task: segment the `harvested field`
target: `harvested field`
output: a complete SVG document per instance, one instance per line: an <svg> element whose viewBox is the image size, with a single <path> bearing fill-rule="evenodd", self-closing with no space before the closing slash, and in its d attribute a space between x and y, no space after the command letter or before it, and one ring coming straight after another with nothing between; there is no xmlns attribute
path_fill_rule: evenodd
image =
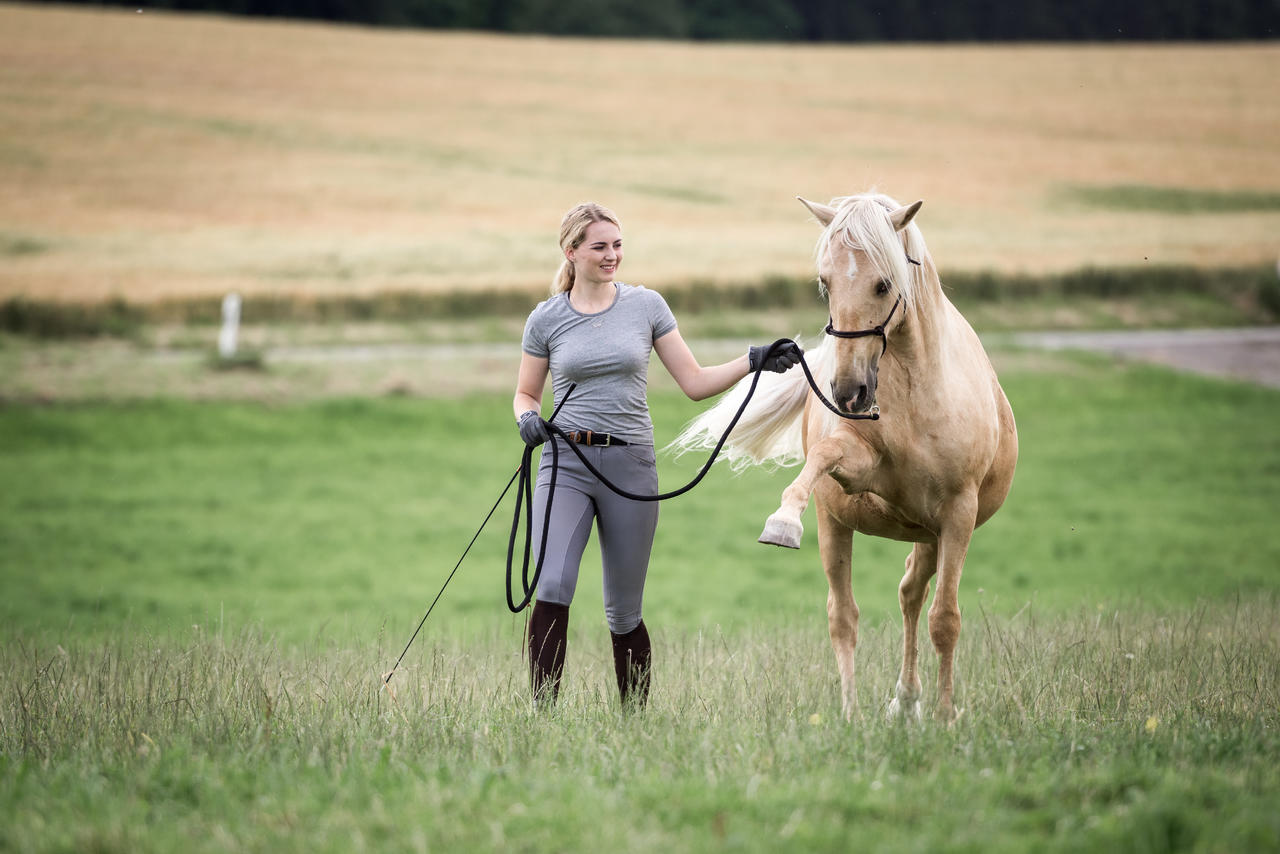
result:
<svg viewBox="0 0 1280 854"><path fill-rule="evenodd" d="M0 297L93 301L114 297L145 301L241 292L319 297L397 291L543 288L557 259L554 238L562 210L587 197L617 208L627 227L629 279L669 289L701 281L756 282L768 274L807 275L814 230L793 195L823 198L876 185L897 198L926 198L924 227L944 269L1042 272L1096 266L1186 265L1227 266L1275 261L1280 223L1280 103L1273 97L1280 52L1275 44L1136 46L759 46L580 40L383 30L127 11L3 5L0 10L0 183Z"/></svg>

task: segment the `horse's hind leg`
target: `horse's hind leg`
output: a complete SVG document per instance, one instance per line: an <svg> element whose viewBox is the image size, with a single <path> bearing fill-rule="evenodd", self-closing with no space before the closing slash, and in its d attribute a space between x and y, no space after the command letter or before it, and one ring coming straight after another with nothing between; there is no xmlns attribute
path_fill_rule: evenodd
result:
<svg viewBox="0 0 1280 854"><path fill-rule="evenodd" d="M888 707L889 719L904 718L915 722L921 718L920 699L922 691L918 670L918 624L924 601L928 595L930 579L935 575L937 568L937 549L933 544L916 543L905 564L905 572L899 587L899 600L903 618L903 662L895 692Z"/></svg>
<svg viewBox="0 0 1280 854"><path fill-rule="evenodd" d="M842 710L846 720L851 720L856 711L855 652L857 643L859 611L851 589L851 556L853 531L830 516L819 505L818 524L820 552L829 586L827 609L831 642L836 659L841 681Z"/></svg>

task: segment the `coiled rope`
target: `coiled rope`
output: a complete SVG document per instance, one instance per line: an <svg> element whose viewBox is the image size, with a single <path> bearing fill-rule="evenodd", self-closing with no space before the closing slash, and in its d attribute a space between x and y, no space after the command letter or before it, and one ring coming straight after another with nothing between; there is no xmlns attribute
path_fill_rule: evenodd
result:
<svg viewBox="0 0 1280 854"><path fill-rule="evenodd" d="M530 577L530 561L532 552L533 486L535 475L532 460L534 446L524 447L519 467L493 505L435 597L394 665L383 679L383 685L388 684L436 605L474 544L513 484L518 480L517 497L508 544L506 568L506 593L508 609L517 614L529 605L536 592L546 548L559 465L560 443L549 441L552 455L548 493L537 559ZM796 344L792 339L782 338L772 343L756 369L746 395L703 466L693 479L679 489L651 495L634 494L609 481L553 420L577 386L571 384L547 421L549 432L562 439L592 474L608 488L622 497L638 501L664 501L683 495L698 485L710 470L755 393L767 357L785 344ZM829 410L845 420L879 420L878 410L867 413L847 413L840 410L822 394L802 352L799 362L812 392ZM521 577L522 596L519 602L515 602L513 570L515 545L519 535L523 508L525 533Z"/></svg>

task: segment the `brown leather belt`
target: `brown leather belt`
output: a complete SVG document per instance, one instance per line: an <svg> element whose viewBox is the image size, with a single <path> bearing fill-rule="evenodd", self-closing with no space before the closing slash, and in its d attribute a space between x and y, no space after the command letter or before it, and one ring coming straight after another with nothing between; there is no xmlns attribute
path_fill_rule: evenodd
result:
<svg viewBox="0 0 1280 854"><path fill-rule="evenodd" d="M629 443L606 433L598 433L591 431L569 431L565 434L575 443L592 446L625 446Z"/></svg>

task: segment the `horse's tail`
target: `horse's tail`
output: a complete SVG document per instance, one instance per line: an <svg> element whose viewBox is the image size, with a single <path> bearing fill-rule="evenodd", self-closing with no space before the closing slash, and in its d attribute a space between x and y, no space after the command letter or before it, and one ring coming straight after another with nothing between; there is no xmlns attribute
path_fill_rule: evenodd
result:
<svg viewBox="0 0 1280 854"><path fill-rule="evenodd" d="M783 374L762 372L754 395L723 448L722 454L736 471L752 465L790 466L803 462L802 417L809 388L803 370L796 368ZM719 402L689 423L682 432L666 449L679 455L693 450L713 448L725 431L749 390L754 375L749 375L729 390ZM824 336L824 342L813 350L806 351L805 358L820 386L830 374L829 364L834 354L831 339Z"/></svg>

